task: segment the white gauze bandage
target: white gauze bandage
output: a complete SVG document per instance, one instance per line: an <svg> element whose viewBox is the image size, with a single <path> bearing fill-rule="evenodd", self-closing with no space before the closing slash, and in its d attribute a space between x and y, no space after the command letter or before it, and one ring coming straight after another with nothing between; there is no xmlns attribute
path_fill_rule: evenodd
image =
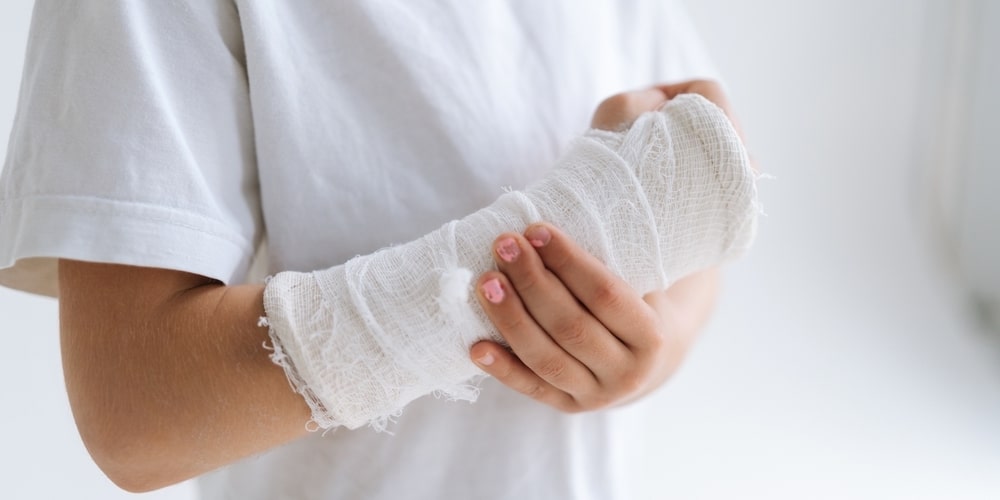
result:
<svg viewBox="0 0 1000 500"><path fill-rule="evenodd" d="M522 191L504 193L495 203L409 243L351 259L344 264L313 273L282 272L266 283L264 303L274 351L271 358L283 367L293 387L311 405L313 422L322 429L341 425L352 429L368 424L380 429L414 399L432 393L472 402L479 393L472 380L483 373L469 360L469 347L481 339L501 340L471 291L474 278L494 267L490 245L502 231L522 232L530 223L546 220L562 230L642 293L664 288L687 274L722 263L744 252L754 236L757 214L755 180L748 157L731 123L719 108L698 95L681 95L657 111L644 114L625 132L591 130L576 140L548 174Z"/></svg>

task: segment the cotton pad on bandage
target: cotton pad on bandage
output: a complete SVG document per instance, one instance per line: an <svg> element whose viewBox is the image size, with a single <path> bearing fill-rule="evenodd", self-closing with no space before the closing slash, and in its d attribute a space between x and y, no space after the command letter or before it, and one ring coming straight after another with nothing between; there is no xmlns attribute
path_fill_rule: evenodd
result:
<svg viewBox="0 0 1000 500"><path fill-rule="evenodd" d="M758 212L754 173L734 127L718 107L698 95L680 95L657 111L644 114L624 132L591 130L573 142L567 152L544 177L523 190L504 193L492 205L404 245L390 247L325 270L310 273L282 272L271 278L265 288L264 303L274 351L271 358L284 369L294 389L302 395L312 409L312 419L319 428L372 426L383 430L388 419L416 398L433 393L459 400L475 400L479 392L472 380L483 373L469 359L469 348L482 338L502 341L478 303L472 289L473 279L494 267L490 244L504 231L522 232L531 223L546 220L562 230L641 293L662 289L692 272L721 264L744 253L754 237Z"/></svg>

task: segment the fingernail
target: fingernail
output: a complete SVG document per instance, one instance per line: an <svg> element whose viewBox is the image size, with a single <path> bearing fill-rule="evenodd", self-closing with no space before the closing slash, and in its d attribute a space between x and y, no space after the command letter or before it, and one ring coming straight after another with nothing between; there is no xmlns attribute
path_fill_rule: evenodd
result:
<svg viewBox="0 0 1000 500"><path fill-rule="evenodd" d="M500 303L504 297L504 292L498 279L494 278L489 280L482 284L481 288L484 296L489 302L496 304Z"/></svg>
<svg viewBox="0 0 1000 500"><path fill-rule="evenodd" d="M547 229L543 226L536 226L529 228L525 235L531 245L537 248L548 244L551 239L551 235Z"/></svg>
<svg viewBox="0 0 1000 500"><path fill-rule="evenodd" d="M506 238L497 243L496 251L500 258L506 262L513 262L519 256L520 252L519 246L515 240L511 238Z"/></svg>
<svg viewBox="0 0 1000 500"><path fill-rule="evenodd" d="M495 359L492 353L488 353L477 359L477 362L482 365L487 366L494 364Z"/></svg>

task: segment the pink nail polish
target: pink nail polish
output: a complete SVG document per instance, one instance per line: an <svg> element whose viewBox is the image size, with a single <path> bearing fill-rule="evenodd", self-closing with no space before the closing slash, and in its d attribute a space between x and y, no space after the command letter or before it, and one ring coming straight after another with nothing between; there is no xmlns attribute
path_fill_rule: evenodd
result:
<svg viewBox="0 0 1000 500"><path fill-rule="evenodd" d="M514 239L510 238L506 238L497 244L496 251L502 260L509 263L514 261L520 255L520 248Z"/></svg>
<svg viewBox="0 0 1000 500"><path fill-rule="evenodd" d="M481 288L484 296L490 303L498 304L504 299L504 291L498 279L494 278L483 283Z"/></svg>
<svg viewBox="0 0 1000 500"><path fill-rule="evenodd" d="M537 248L544 246L550 242L551 238L550 232L544 226L535 226L526 231L525 236L531 245Z"/></svg>

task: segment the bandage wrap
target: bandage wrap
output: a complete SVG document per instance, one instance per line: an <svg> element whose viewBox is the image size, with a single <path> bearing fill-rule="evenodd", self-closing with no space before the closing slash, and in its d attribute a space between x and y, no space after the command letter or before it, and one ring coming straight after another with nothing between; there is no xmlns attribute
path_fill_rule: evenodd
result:
<svg viewBox="0 0 1000 500"><path fill-rule="evenodd" d="M522 232L531 222L548 221L561 229L641 293L662 289L691 272L720 264L745 252L754 236L758 211L754 176L745 151L733 127L718 107L697 95L682 95L668 102L661 110L644 114L626 132L590 131L572 143L567 153L545 177L521 191L507 192L490 206L407 244L387 248L326 270L309 273L286 272L275 275L266 285L264 301L274 352L271 358L284 368L293 386L311 406L313 420L319 428L372 426L383 429L387 420L416 398L433 393L460 400L475 400L478 391L472 380L483 373L469 360L469 347L480 339L501 340L475 298L472 288L474 278L493 267L490 244L504 231Z"/></svg>

